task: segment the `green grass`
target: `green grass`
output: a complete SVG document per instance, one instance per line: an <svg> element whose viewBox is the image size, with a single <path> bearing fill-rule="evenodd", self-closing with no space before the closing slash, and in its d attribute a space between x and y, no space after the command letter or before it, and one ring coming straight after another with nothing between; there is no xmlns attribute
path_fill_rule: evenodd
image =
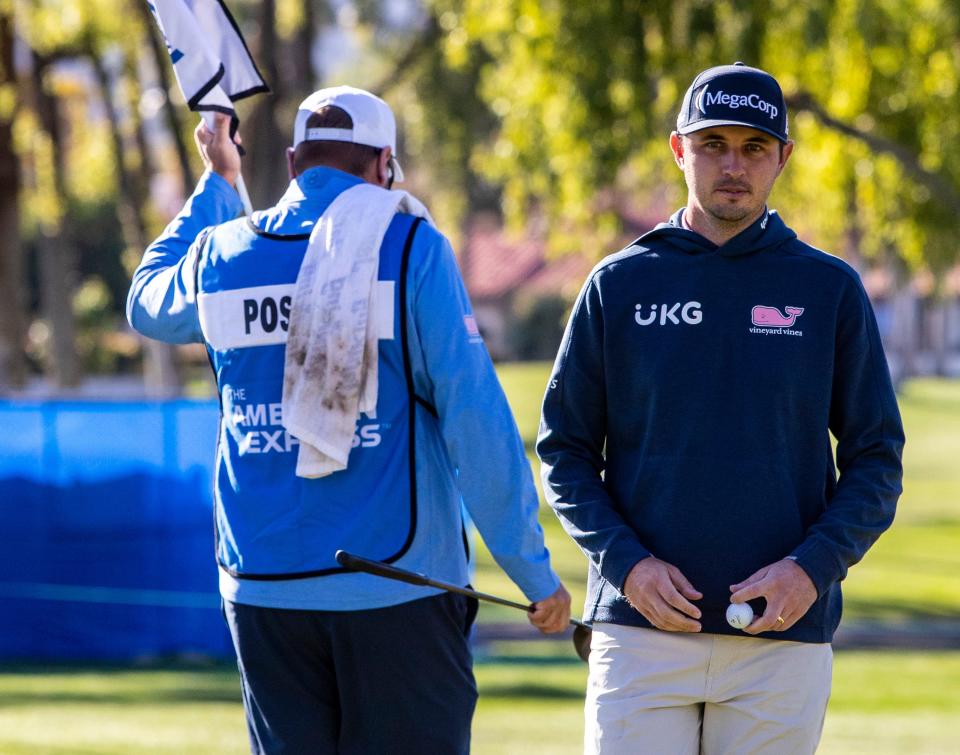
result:
<svg viewBox="0 0 960 755"><path fill-rule="evenodd" d="M872 652L858 651L836 653L833 692L829 706L821 753L868 753L879 755L886 753L957 753L956 723L960 718L960 652Z"/></svg>
<svg viewBox="0 0 960 755"><path fill-rule="evenodd" d="M7 755L241 755L247 747L237 674L231 665L202 668L24 667L0 670L0 753ZM833 692L820 752L829 755L864 753L875 755L956 753L956 721L960 719L960 652L841 652L836 655ZM582 700L586 670L560 643L502 643L480 651L475 668L481 695L474 723L474 754L479 755L508 755L534 752L552 755L580 753L583 729Z"/></svg>
<svg viewBox="0 0 960 755"><path fill-rule="evenodd" d="M510 363L498 365L497 370L525 445L531 451L533 450L539 425L542 402L552 365L546 362L530 362L528 363Z"/></svg>
<svg viewBox="0 0 960 755"><path fill-rule="evenodd" d="M236 668L227 665L210 668L135 669L115 667L88 668L24 666L0 673L0 751L6 755L137 755L141 753L241 753L246 749L245 727Z"/></svg>
<svg viewBox="0 0 960 755"><path fill-rule="evenodd" d="M248 750L236 671L233 666L140 668L114 667L48 667L28 666L0 668L0 753L6 755L139 755L143 754L238 755ZM927 380L908 383L900 400L908 435L905 493L895 525L851 572L845 587L847 602L846 621L910 622L936 617L960 621L960 405L960 383ZM836 654L833 691L820 752L828 755L920 753L926 755L960 752L956 739L956 723L960 718L960 652L848 651ZM582 704L586 671L566 641L498 643L478 650L476 673L481 694L474 726L474 754L487 755L580 753L583 727ZM528 449L532 449L549 364L503 366L500 371ZM586 562L550 512L542 507L540 516L558 570L573 594L576 613L582 603ZM481 589L522 600L516 589L479 547L477 585ZM484 605L479 620L525 622L520 612Z"/></svg>

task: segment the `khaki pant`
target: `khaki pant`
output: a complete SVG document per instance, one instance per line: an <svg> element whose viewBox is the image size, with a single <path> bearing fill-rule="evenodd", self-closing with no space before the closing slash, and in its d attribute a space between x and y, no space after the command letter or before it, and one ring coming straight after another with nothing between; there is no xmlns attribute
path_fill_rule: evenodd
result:
<svg viewBox="0 0 960 755"><path fill-rule="evenodd" d="M830 645L706 634L679 633L600 623L593 626L586 706L585 753L601 755L686 755L753 754L786 755L814 753L821 734L832 677L832 649Z"/></svg>

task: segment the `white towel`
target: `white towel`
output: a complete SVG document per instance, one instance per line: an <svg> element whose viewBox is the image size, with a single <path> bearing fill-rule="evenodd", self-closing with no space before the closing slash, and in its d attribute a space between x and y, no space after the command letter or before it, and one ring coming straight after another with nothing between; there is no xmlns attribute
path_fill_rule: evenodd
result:
<svg viewBox="0 0 960 755"><path fill-rule="evenodd" d="M360 412L375 416L378 390L378 340L374 301L380 249L386 230L398 210L433 221L424 205L404 191L392 191L364 182L339 194L314 226L295 286L285 356L282 414L283 426L300 441L296 471L299 477L317 478L345 469Z"/></svg>

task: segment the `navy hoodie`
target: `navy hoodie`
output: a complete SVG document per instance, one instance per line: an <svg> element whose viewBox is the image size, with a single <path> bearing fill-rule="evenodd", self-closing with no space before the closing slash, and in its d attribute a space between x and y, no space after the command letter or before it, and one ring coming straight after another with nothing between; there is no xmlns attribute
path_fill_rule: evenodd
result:
<svg viewBox="0 0 960 755"><path fill-rule="evenodd" d="M801 242L773 211L721 246L681 226L682 210L624 250L601 261L585 283L568 324L545 397L538 447L547 498L566 529L590 559L586 620L650 627L644 617L629 605L620 590L634 564L651 554L678 567L699 591L703 632L742 635L724 621L731 586L764 566L792 555L814 583L819 597L804 617L787 631L762 635L785 640L829 643L842 615L840 581L892 521L901 489L903 429L873 313L857 274L844 262ZM829 434L837 439L835 458Z"/></svg>

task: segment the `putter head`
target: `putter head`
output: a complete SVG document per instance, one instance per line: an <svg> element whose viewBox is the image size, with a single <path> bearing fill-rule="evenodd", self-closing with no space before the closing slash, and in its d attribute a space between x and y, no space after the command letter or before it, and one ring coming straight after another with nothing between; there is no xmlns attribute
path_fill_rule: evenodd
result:
<svg viewBox="0 0 960 755"><path fill-rule="evenodd" d="M589 662L590 649L592 634L592 630L587 624L578 624L574 627L573 636L573 641L577 655L585 662Z"/></svg>

